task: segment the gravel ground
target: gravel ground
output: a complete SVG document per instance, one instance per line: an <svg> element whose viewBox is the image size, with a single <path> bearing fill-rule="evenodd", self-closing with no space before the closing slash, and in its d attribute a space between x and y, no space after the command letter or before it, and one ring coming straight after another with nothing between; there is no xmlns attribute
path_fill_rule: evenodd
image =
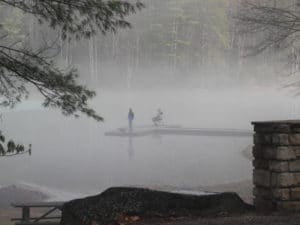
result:
<svg viewBox="0 0 300 225"><path fill-rule="evenodd" d="M283 216L283 215L279 216L274 215L266 216L251 215L241 216L228 217L208 218L185 218L169 220L156 220L140 221L136 224L143 225L300 225L300 214L296 215L287 215Z"/></svg>

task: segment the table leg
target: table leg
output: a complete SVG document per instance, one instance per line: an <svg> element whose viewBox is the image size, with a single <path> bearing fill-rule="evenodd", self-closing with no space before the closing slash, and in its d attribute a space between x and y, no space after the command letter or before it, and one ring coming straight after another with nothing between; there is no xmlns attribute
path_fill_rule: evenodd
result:
<svg viewBox="0 0 300 225"><path fill-rule="evenodd" d="M22 219L24 222L28 222L30 218L30 207L24 206L22 209Z"/></svg>

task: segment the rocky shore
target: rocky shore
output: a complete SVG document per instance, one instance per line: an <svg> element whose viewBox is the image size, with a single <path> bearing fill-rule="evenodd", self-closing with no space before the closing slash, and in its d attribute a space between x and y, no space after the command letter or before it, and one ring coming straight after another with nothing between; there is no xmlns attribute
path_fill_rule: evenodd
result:
<svg viewBox="0 0 300 225"><path fill-rule="evenodd" d="M146 220L155 218L164 219L187 217L187 218L200 217L206 217L220 215L238 215L253 212L253 207L241 200L237 194L233 193L220 193L204 195L192 195L159 191L142 188L135 188L118 187L111 188L98 195L82 199L73 200L65 204L62 209L62 216L61 225L91 225L124 224L131 221L137 221L142 218Z"/></svg>
<svg viewBox="0 0 300 225"><path fill-rule="evenodd" d="M83 199L75 200L68 203L64 206L61 224L64 225L221 225L300 225L300 214L282 213L274 213L264 214L260 212L256 212L252 206L242 201L236 193L221 193L213 195L200 196L171 193L138 188L111 188L99 195ZM232 190L232 185L228 184L213 188L216 190L219 188L227 188ZM243 184L235 188L243 188ZM244 186L250 182L243 182Z"/></svg>

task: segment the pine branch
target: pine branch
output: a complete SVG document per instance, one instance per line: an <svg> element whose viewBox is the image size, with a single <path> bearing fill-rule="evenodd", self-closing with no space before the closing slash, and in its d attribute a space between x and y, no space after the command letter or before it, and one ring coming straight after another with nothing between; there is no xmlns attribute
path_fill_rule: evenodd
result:
<svg viewBox="0 0 300 225"><path fill-rule="evenodd" d="M58 28L61 29L63 39L75 37L76 39L89 38L94 35L99 31L103 34L110 32L114 32L119 28L127 28L131 27L130 23L124 19L125 17L136 12L137 10L141 10L144 6L139 0L134 3L118 0L42 0L0 0L0 2L4 3L10 6L18 8L24 12L31 14L37 17L41 23L47 22L54 29ZM71 33L71 37L67 35Z"/></svg>

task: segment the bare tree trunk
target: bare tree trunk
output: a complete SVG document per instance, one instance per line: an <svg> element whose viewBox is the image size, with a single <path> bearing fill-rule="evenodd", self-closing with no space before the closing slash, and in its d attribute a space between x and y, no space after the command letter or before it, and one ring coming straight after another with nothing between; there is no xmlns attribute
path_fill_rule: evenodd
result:
<svg viewBox="0 0 300 225"><path fill-rule="evenodd" d="M171 54L171 67L173 74L176 71L177 67L177 42L178 30L177 17L175 14L172 27L172 37Z"/></svg>

